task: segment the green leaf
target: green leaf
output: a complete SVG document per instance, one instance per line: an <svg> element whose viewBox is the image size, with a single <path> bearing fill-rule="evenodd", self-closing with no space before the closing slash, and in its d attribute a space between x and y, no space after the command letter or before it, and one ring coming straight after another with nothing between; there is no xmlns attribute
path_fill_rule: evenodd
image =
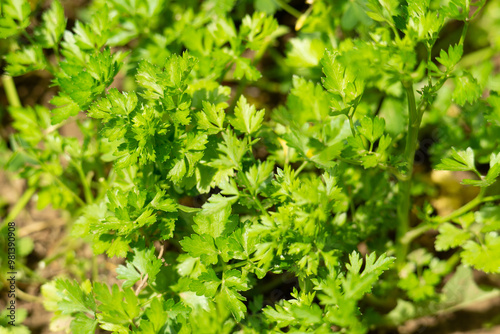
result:
<svg viewBox="0 0 500 334"><path fill-rule="evenodd" d="M184 251L188 252L190 256L196 257L200 257L201 261L207 265L214 264L218 263L218 258L219 252L216 248L214 243L214 239L209 235L193 235L190 237L185 237L180 243Z"/></svg>
<svg viewBox="0 0 500 334"><path fill-rule="evenodd" d="M496 232L490 232L485 235L484 242L481 244L471 240L467 241L463 248L461 255L463 263L488 273L500 273L500 238Z"/></svg>
<svg viewBox="0 0 500 334"><path fill-rule="evenodd" d="M251 64L251 60L247 58L240 57L236 57L234 60L235 64L235 69L233 74L235 78L236 79L240 80L244 77L249 81L256 81L261 78L261 73Z"/></svg>
<svg viewBox="0 0 500 334"><path fill-rule="evenodd" d="M451 248L455 248L464 244L464 242L468 240L471 236L469 232L458 228L453 225L449 223L444 223L438 228L439 234L437 237L435 242L435 246L436 250L441 251L445 251Z"/></svg>
<svg viewBox="0 0 500 334"><path fill-rule="evenodd" d="M440 56L435 58L437 59L436 60L444 66L446 67L446 72L451 72L455 66L460 60L462 56L463 52L463 46L460 44L456 44L455 46L451 45L449 47L448 52L446 52L442 49L440 52Z"/></svg>
<svg viewBox="0 0 500 334"><path fill-rule="evenodd" d="M219 194L216 194L211 196L207 202L203 205L203 213L208 215L216 213L226 209L226 206L230 208L232 204L236 202L238 198L238 196L232 196L226 197Z"/></svg>
<svg viewBox="0 0 500 334"><path fill-rule="evenodd" d="M31 8L29 2L25 0L4 0L1 5L0 30L0 38L6 38L16 34L28 27L30 23L29 17L31 13Z"/></svg>
<svg viewBox="0 0 500 334"><path fill-rule="evenodd" d="M93 296L83 291L79 284L75 281L72 282L68 280L56 279L56 285L57 293L61 299L57 304L59 310L64 314L71 314L77 312L88 313L93 314L97 310L96 303Z"/></svg>
<svg viewBox="0 0 500 334"><path fill-rule="evenodd" d="M37 46L29 46L15 52L8 53L5 57L8 64L5 69L11 76L19 76L36 70L40 70L45 68L45 60L42 49Z"/></svg>
<svg viewBox="0 0 500 334"><path fill-rule="evenodd" d="M442 159L440 163L434 167L438 170L461 171L473 171L477 173L475 166L474 158L474 154L473 150L469 147L464 151L458 151L452 147L452 151L451 158L446 158Z"/></svg>
<svg viewBox="0 0 500 334"><path fill-rule="evenodd" d="M141 88L146 89L145 96L152 99L163 99L168 109L173 109L173 101L169 98L169 94L179 95L187 88L186 81L192 69L196 63L195 58L190 56L186 51L182 56L172 55L167 59L163 68L161 69L147 61L143 61L139 64L139 68L136 77L137 82Z"/></svg>
<svg viewBox="0 0 500 334"><path fill-rule="evenodd" d="M383 118L377 117L373 119L365 116L361 119L360 124L361 126L357 127L357 130L368 140L373 143L379 138L383 135L384 130L385 126L385 122Z"/></svg>
<svg viewBox="0 0 500 334"><path fill-rule="evenodd" d="M252 16L247 15L243 18L242 23L240 29L240 38L242 38L246 41L249 48L253 50L260 50L264 44L269 42L273 39L273 35L277 32L278 28L278 23L274 17L270 16L266 16L264 13L254 12Z"/></svg>
<svg viewBox="0 0 500 334"><path fill-rule="evenodd" d="M133 252L130 260L132 264L136 267L143 277L148 274L148 281L154 282L157 274L160 270L162 263L161 259L158 259L155 253L155 249L153 246L149 248L145 248L144 244L139 244L137 247L133 248Z"/></svg>
<svg viewBox="0 0 500 334"><path fill-rule="evenodd" d="M39 44L44 48L50 48L57 47L60 41L65 30L67 21L64 15L64 10L61 4L58 0L53 0L49 9L42 14L42 21L41 25L36 28L35 32L35 36Z"/></svg>
<svg viewBox="0 0 500 334"><path fill-rule="evenodd" d="M246 301L246 298L236 291L245 291L249 289L247 285L246 281L242 276L240 271L236 270L229 270L223 273L223 282L222 286L221 291L222 300L225 301L225 305L229 310L238 322L239 321L246 317L245 316L247 309L245 305L242 301Z"/></svg>
<svg viewBox="0 0 500 334"><path fill-rule="evenodd" d="M500 230L500 206L484 206L478 211L474 213L474 217L476 221L482 225L481 232L492 232Z"/></svg>
<svg viewBox="0 0 500 334"><path fill-rule="evenodd" d="M234 169L240 169L240 163L245 153L248 151L249 147L247 140L239 140L233 131L229 130L222 133L223 140L224 141L218 144L218 150L220 153L219 158L209 162L209 166L219 169L219 170L228 169L231 171ZM227 174L231 174L230 172Z"/></svg>
<svg viewBox="0 0 500 334"><path fill-rule="evenodd" d="M297 76L293 76L293 85L287 100L287 117L293 122L297 122L298 126L310 121L318 121L326 119L328 117L329 109L329 100L328 93L324 91L320 84L316 84L312 81L308 81L303 78Z"/></svg>
<svg viewBox="0 0 500 334"><path fill-rule="evenodd" d="M110 35L109 24L110 24L108 6L102 6L99 10L94 12L87 25L77 20L73 29L75 34L74 36L76 44L78 47L84 50L100 50L106 43Z"/></svg>
<svg viewBox="0 0 500 334"><path fill-rule="evenodd" d="M155 298L151 301L150 307L146 310L145 314L148 319L148 323L152 325L153 329L152 329L155 333L159 333L162 328L168 323L168 319L171 315L167 312L166 307L167 309L170 301L164 301L161 297Z"/></svg>
<svg viewBox="0 0 500 334"><path fill-rule="evenodd" d="M135 268L131 263L127 263L126 266L121 265L116 269L117 275L118 273L117 278L125 280L124 284L123 282L122 288L126 288L131 287L138 281L141 279L141 275Z"/></svg>
<svg viewBox="0 0 500 334"><path fill-rule="evenodd" d="M473 103L480 98L482 93L482 89L477 80L468 72L464 72L461 76L457 76L454 81L455 83L455 89L453 92L453 99L458 105L463 106L467 103Z"/></svg>
<svg viewBox="0 0 500 334"><path fill-rule="evenodd" d="M231 213L231 206L227 201L222 201L223 205L219 206L215 209L212 210L213 207L209 207L207 211L207 204L204 205L204 209L197 214L193 219L196 224L193 228L197 234L207 234L215 238L227 233L226 229L229 222L229 218ZM216 194L211 197L217 196Z"/></svg>
<svg viewBox="0 0 500 334"><path fill-rule="evenodd" d="M178 206L172 198L166 197L164 192L158 189L155 196L151 202L150 203L151 206L156 209L159 210L166 212L176 212L178 208Z"/></svg>
<svg viewBox="0 0 500 334"><path fill-rule="evenodd" d="M79 313L71 323L71 332L77 334L91 334L95 333L95 330L98 324L98 321L94 319L90 318L83 314Z"/></svg>
<svg viewBox="0 0 500 334"><path fill-rule="evenodd" d="M485 179L488 183L488 185L490 185L494 183L497 179L500 174L500 153L498 154L492 153L491 156L489 165L490 167L487 174Z"/></svg>
<svg viewBox="0 0 500 334"><path fill-rule="evenodd" d="M341 110L347 107L356 105L364 91L364 82L356 78L350 67L346 67L341 63L339 54L327 51L324 56L321 62L325 76L322 80L323 85L327 91L333 94L332 105L335 110Z"/></svg>
<svg viewBox="0 0 500 334"><path fill-rule="evenodd" d="M94 291L96 298L101 304L97 307L100 312L96 314L101 328L108 330L114 330L119 331L128 330L130 324L140 314L141 310L139 303L139 299L131 288L120 290L116 284L112 286L111 292L106 284L98 283L94 283Z"/></svg>
<svg viewBox="0 0 500 334"><path fill-rule="evenodd" d="M203 110L197 114L198 122L198 126L202 129L209 131L209 134L214 134L218 133L224 129L223 124L224 124L225 114L224 109L206 101L203 101Z"/></svg>
<svg viewBox="0 0 500 334"><path fill-rule="evenodd" d="M138 102L138 98L135 92L129 92L131 93L124 92L120 93L116 88L111 88L108 92L107 96L95 102L91 107L88 113L91 118L102 119L106 122L114 118L122 118L127 117L136 109Z"/></svg>
<svg viewBox="0 0 500 334"><path fill-rule="evenodd" d="M394 261L394 258L388 257L383 253L376 261L376 257L375 253L371 253L367 258L364 270L360 274L361 267L363 262L358 253L353 251L349 256L350 264L347 264L348 273L342 283L345 295L345 298L359 300L367 293L371 291L373 285L381 274L385 271L388 270Z"/></svg>
<svg viewBox="0 0 500 334"><path fill-rule="evenodd" d="M242 95L239 100L235 108L235 118L231 119L231 125L236 129L242 132L250 135L256 132L260 129L265 114L264 110L257 111L255 107L248 104L246 98Z"/></svg>
<svg viewBox="0 0 500 334"><path fill-rule="evenodd" d="M325 46L324 42L320 39L312 38L292 38L290 41L290 49L287 53L287 64L292 67L305 67L305 68L318 66L323 55L324 54Z"/></svg>
<svg viewBox="0 0 500 334"><path fill-rule="evenodd" d="M220 278L218 278L214 270L210 268L207 272L203 272L198 276L197 280L193 281L189 286L192 291L196 292L197 295L203 295L209 297L213 297L217 294L218 289L222 282Z"/></svg>

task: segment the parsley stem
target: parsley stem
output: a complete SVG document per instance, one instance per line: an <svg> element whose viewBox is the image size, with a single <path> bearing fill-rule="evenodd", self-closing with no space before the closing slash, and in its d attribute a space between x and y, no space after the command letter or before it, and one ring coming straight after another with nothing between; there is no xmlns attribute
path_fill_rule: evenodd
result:
<svg viewBox="0 0 500 334"><path fill-rule="evenodd" d="M464 25L460 39L459 44L463 46L464 44L465 39L467 32L469 24L469 21L465 21L464 24Z"/></svg>
<svg viewBox="0 0 500 334"><path fill-rule="evenodd" d="M17 91L15 85L14 81L12 77L8 75L2 75L2 81L7 98L8 101L11 107L22 107Z"/></svg>
<svg viewBox="0 0 500 334"><path fill-rule="evenodd" d="M28 203L34 194L36 190L36 187L29 187L23 194L3 221L2 226L6 226L7 223L14 220L20 213Z"/></svg>
<svg viewBox="0 0 500 334"><path fill-rule="evenodd" d="M405 236L402 238L401 242L408 244L421 235L427 231L434 229L440 224L448 222L465 214L477 206L483 203L489 202L500 201L500 195L489 196L483 197L484 191L482 190L479 195L469 202L458 209L454 211L450 214L446 216L440 216L433 219L429 223L423 224L407 232Z"/></svg>
<svg viewBox="0 0 500 334"><path fill-rule="evenodd" d="M93 201L93 197L90 186L86 177L83 171L81 164L77 163L73 159L69 158L70 163L73 165L77 172L81 181L84 193L86 203L90 205Z"/></svg>
<svg viewBox="0 0 500 334"><path fill-rule="evenodd" d="M266 217L271 218L269 214L265 208L264 207L262 203L258 198L256 194L253 198L254 198L255 202L260 210L261 210L262 214L264 214Z"/></svg>
<svg viewBox="0 0 500 334"><path fill-rule="evenodd" d="M355 131L354 122L353 124L352 116L348 116L350 115L346 116L348 117L350 127L352 135L354 136L356 135Z"/></svg>
<svg viewBox="0 0 500 334"><path fill-rule="evenodd" d="M414 91L412 82L402 82L407 94L409 113L409 117L408 132L406 140L406 144L404 154L404 160L406 164L406 176L399 184L399 198L397 210L398 222L396 237L396 259L399 269L404 265L409 245L403 241L406 234L408 233L410 225L410 211L411 189L411 182L415 152L418 144L418 134L424 109L417 109Z"/></svg>
<svg viewBox="0 0 500 334"><path fill-rule="evenodd" d="M75 200L80 206L84 207L86 204L80 197L79 195L78 195L60 179L59 176L58 176L52 172L44 168L44 171L52 175L56 181L58 183L73 196Z"/></svg>
<svg viewBox="0 0 500 334"><path fill-rule="evenodd" d="M442 217L437 218L439 219L434 220L435 223L439 224L450 221L463 215L468 212L475 207L483 202L483 199L486 188L481 188L481 190L479 194L473 199L458 209L454 211L450 214L446 216Z"/></svg>
<svg viewBox="0 0 500 334"><path fill-rule="evenodd" d="M309 161L307 161L307 160L303 162L295 171L295 176L298 176L304 168L305 168Z"/></svg>
<svg viewBox="0 0 500 334"><path fill-rule="evenodd" d="M220 75L218 79L219 81L219 83L221 83L223 82L225 77L227 73L232 67L234 63L235 62L230 62L225 68Z"/></svg>
<svg viewBox="0 0 500 334"><path fill-rule="evenodd" d="M228 110L229 111L233 113L238 101L246 87L247 81L246 77L240 81L236 91L235 95L231 104Z"/></svg>
<svg viewBox="0 0 500 334"><path fill-rule="evenodd" d="M302 13L296 9L289 5L289 4L282 0L274 0L280 7L291 15L298 19L301 17Z"/></svg>
<svg viewBox="0 0 500 334"><path fill-rule="evenodd" d="M43 303L43 298L33 295L27 293L23 291L17 287L15 292L17 297L21 300L29 302ZM9 282L3 277L1 277L2 284L4 284L4 286L9 286Z"/></svg>

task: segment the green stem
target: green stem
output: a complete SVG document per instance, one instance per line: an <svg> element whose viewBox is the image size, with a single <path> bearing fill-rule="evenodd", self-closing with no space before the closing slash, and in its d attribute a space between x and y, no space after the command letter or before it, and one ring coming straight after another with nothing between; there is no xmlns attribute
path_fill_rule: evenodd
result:
<svg viewBox="0 0 500 334"><path fill-rule="evenodd" d="M460 261L460 252L456 252L447 260L446 261L446 273L447 273L451 272Z"/></svg>
<svg viewBox="0 0 500 334"><path fill-rule="evenodd" d="M404 158L407 168L407 173L405 179L400 181L399 186L399 201L397 209L398 221L396 247L396 254L398 267L401 268L405 261L408 250L408 244L403 242L404 237L408 233L410 225L410 211L411 189L411 183L415 153L418 143L418 135L423 112L421 110L417 110L415 96L413 88L413 83L404 81L403 85L407 93L409 112L409 119L408 130L404 154Z"/></svg>
<svg viewBox="0 0 500 334"><path fill-rule="evenodd" d="M222 83L223 82L225 77L227 73L231 68L233 66L234 62L230 62L222 72L219 78L219 83Z"/></svg>
<svg viewBox="0 0 500 334"><path fill-rule="evenodd" d="M465 21L461 36L459 41L459 45L464 45L465 39L467 32L469 24L469 21Z"/></svg>
<svg viewBox="0 0 500 334"><path fill-rule="evenodd" d="M432 79L430 70L430 65L432 62L432 49L434 44L431 44L427 46L427 68L428 84L430 88L432 85Z"/></svg>
<svg viewBox="0 0 500 334"><path fill-rule="evenodd" d="M228 110L231 112L233 112L239 99L243 92L245 88L247 83L247 79L245 78L243 78L240 82L239 84L233 100Z"/></svg>
<svg viewBox="0 0 500 334"><path fill-rule="evenodd" d="M295 169L295 177L298 176L308 163L308 161L304 161L297 169L296 171Z"/></svg>
<svg viewBox="0 0 500 334"><path fill-rule="evenodd" d="M57 63L61 62L60 61L59 44L59 42L56 42L53 48L54 54L55 54Z"/></svg>
<svg viewBox="0 0 500 334"><path fill-rule="evenodd" d="M269 214L265 208L263 206L262 202L258 199L257 195L253 196L253 197L258 207L264 215L270 219L271 219L270 215Z"/></svg>
<svg viewBox="0 0 500 334"><path fill-rule="evenodd" d="M401 243L408 245L415 239L427 231L435 228L434 225L428 224L422 224L417 227L407 232L403 238L401 239Z"/></svg>
<svg viewBox="0 0 500 334"><path fill-rule="evenodd" d="M284 1L282 0L274 0L281 8L293 16L298 19L302 14L302 13L294 8Z"/></svg>
<svg viewBox="0 0 500 334"><path fill-rule="evenodd" d="M84 207L86 204L80 197L79 195L78 195L70 188L56 175L45 169L46 172L52 175L57 182L73 196L80 206Z"/></svg>
<svg viewBox="0 0 500 334"><path fill-rule="evenodd" d="M421 225L407 232L405 236L402 238L402 242L408 244L416 238L422 234L429 230L434 229L440 224L448 222L465 214L479 205L483 203L489 202L500 201L500 195L490 196L483 197L484 191L482 191L478 196L463 206L446 216L441 216L431 220L431 222Z"/></svg>
<svg viewBox="0 0 500 334"><path fill-rule="evenodd" d="M22 107L17 91L15 85L14 81L12 77L8 75L2 75L2 81L7 98L10 105L10 106L15 107Z"/></svg>
<svg viewBox="0 0 500 334"><path fill-rule="evenodd" d="M4 220L2 224L2 227L7 225L6 224L11 221L14 221L15 219L28 203L34 194L36 190L36 187L29 187L23 194L12 209Z"/></svg>
<svg viewBox="0 0 500 334"><path fill-rule="evenodd" d="M354 136L356 135L355 132L354 122L353 124L352 116L347 115L349 122L350 127L352 135Z"/></svg>
<svg viewBox="0 0 500 334"><path fill-rule="evenodd" d="M85 176L82 168L80 164L76 163L73 159L69 158L70 163L74 166L77 171L78 174L81 181L84 192L85 199L87 204L89 204L93 203L93 197L90 186Z"/></svg>
<svg viewBox="0 0 500 334"><path fill-rule="evenodd" d="M26 31L27 30L22 30L22 34L30 43L31 44L34 46L37 44L33 39Z"/></svg>
<svg viewBox="0 0 500 334"><path fill-rule="evenodd" d="M260 211L268 218L271 219L270 215L264 207L262 203L259 199L257 194L255 194L250 190L251 188L247 178L245 174L242 171L242 178L243 182L247 188L250 196L255 202Z"/></svg>
<svg viewBox="0 0 500 334"><path fill-rule="evenodd" d="M446 216L437 218L438 219L433 220L434 223L439 224L450 221L463 215L471 210L480 204L484 201L484 195L486 188L482 188L479 194L472 200L458 209L454 211L450 214ZM491 201L500 198L500 196L490 196L488 201Z"/></svg>
<svg viewBox="0 0 500 334"><path fill-rule="evenodd" d="M223 261L220 262L224 265L216 269L218 271L223 271L230 270L242 267L248 264L248 261L242 261L237 263L231 264L227 264Z"/></svg>

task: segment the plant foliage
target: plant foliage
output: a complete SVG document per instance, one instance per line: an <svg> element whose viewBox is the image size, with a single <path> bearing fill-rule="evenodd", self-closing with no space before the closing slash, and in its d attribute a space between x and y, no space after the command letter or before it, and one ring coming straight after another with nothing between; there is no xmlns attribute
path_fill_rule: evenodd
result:
<svg viewBox="0 0 500 334"><path fill-rule="evenodd" d="M115 333L324 333L337 332L364 333L379 326L394 326L408 319L455 307L488 294L473 284L470 268L500 274L500 222L498 177L500 173L498 73L487 62L477 65L468 42L468 28L481 15L499 11L498 3L481 1L455 0L444 2L425 0L391 1L307 1L308 8L301 13L285 1L95 1L70 25L58 0L40 13L26 0L4 0L1 7L0 34L6 47L4 87L15 77L45 70L57 89L50 106L23 106L8 92L13 129L4 168L25 178L40 210L48 205L71 213L71 237L91 244L94 253L124 259L116 270L117 286L94 279L60 277L42 286L46 308L54 313L53 324L69 320L72 333L94 333L98 328ZM466 172L462 184L477 188L477 196L446 216L437 214L431 204L421 201L430 185L418 177L419 140L425 129L438 129L440 134L427 153L435 170ZM436 230L435 253L425 249L417 238L428 230ZM490 59L500 46L498 21L487 42ZM244 88L252 87L265 96L283 96L283 102L266 103ZM453 299L449 294L464 282L475 291ZM81 133L76 137L63 135L57 130L74 122ZM283 9L297 17L294 28L282 24ZM460 28L446 43L440 36L449 25ZM453 276L442 289L443 278Z"/></svg>

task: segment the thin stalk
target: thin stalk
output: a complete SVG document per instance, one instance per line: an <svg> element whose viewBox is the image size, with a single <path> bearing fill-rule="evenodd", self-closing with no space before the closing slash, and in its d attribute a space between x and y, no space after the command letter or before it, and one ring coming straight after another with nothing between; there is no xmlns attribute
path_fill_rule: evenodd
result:
<svg viewBox="0 0 500 334"><path fill-rule="evenodd" d="M404 264L408 250L408 244L403 242L404 237L408 233L410 225L410 220L411 182L413 169L414 157L418 142L418 135L423 112L417 109L413 85L411 82L404 82L403 85L407 93L409 112L409 119L408 130L404 155L404 160L407 166L407 174L405 178L399 182L399 201L397 209L398 223L396 239L396 259L399 269Z"/></svg>
<svg viewBox="0 0 500 334"><path fill-rule="evenodd" d="M253 198L259 209L267 218L271 219L270 215L264 207L262 203L258 198L256 194Z"/></svg>
<svg viewBox="0 0 500 334"><path fill-rule="evenodd" d="M43 300L43 298L29 294L16 287L16 297L24 301L31 302L36 302L41 303ZM0 278L0 279L5 286L9 286L9 282L3 277Z"/></svg>
<svg viewBox="0 0 500 334"><path fill-rule="evenodd" d="M148 281L149 276L147 273L142 279L139 284L135 292L135 295L138 296L143 288L144 288L148 285L147 281ZM161 243L159 254L157 257L157 259L161 260L163 257L164 252L165 248L165 244L163 243Z"/></svg>
<svg viewBox="0 0 500 334"><path fill-rule="evenodd" d="M76 163L73 159L69 159L70 162L75 168L76 169L83 187L85 199L87 204L89 204L93 203L93 197L90 186L87 179L84 174L83 170L80 164Z"/></svg>
<svg viewBox="0 0 500 334"><path fill-rule="evenodd" d="M427 68L428 84L430 88L432 85L432 79L430 70L430 65L432 61L432 49L434 44L432 44L427 46Z"/></svg>
<svg viewBox="0 0 500 334"><path fill-rule="evenodd" d="M241 96L242 95L247 83L247 81L246 77L242 79L239 84L236 92L232 102L228 110L232 112L233 112L236 106L238 101Z"/></svg>
<svg viewBox="0 0 500 334"><path fill-rule="evenodd" d="M26 31L27 30L22 30L22 34L33 46L37 44L36 43L33 39Z"/></svg>
<svg viewBox="0 0 500 334"><path fill-rule="evenodd" d="M47 172L51 174L57 182L73 196L80 206L84 207L86 204L80 197L79 195L78 195L61 180L60 179L57 175L54 174L49 171L45 170Z"/></svg>
<svg viewBox="0 0 500 334"><path fill-rule="evenodd" d="M460 260L460 252L456 252L448 259L447 259L445 264L447 273L451 272L459 262Z"/></svg>
<svg viewBox="0 0 500 334"><path fill-rule="evenodd" d="M53 48L54 53L56 58L57 63L61 62L60 61L59 43L60 42L56 42Z"/></svg>
<svg viewBox="0 0 500 334"><path fill-rule="evenodd" d="M353 117L348 115L347 117L348 117L350 127L352 135L354 136L356 135L355 133L355 129L354 124L352 118Z"/></svg>
<svg viewBox="0 0 500 334"><path fill-rule="evenodd" d="M430 230L435 228L435 226L430 224L422 224L417 227L407 232L403 238L401 239L401 243L408 245L415 239L424 233Z"/></svg>
<svg viewBox="0 0 500 334"><path fill-rule="evenodd" d="M480 204L486 201L490 201L499 200L500 196L491 196L484 198L485 188L482 188L479 194L472 200L458 209L448 215L443 217L439 217L439 218L433 221L438 224L450 221L463 215L471 210Z"/></svg>
<svg viewBox="0 0 500 334"><path fill-rule="evenodd" d="M465 39L467 32L469 24L469 22L468 20L464 22L464 26L462 32L459 42L459 45L464 45Z"/></svg>
<svg viewBox="0 0 500 334"><path fill-rule="evenodd" d="M36 191L36 187L29 187L23 194L6 217L2 223L2 227L6 225L9 221L14 221L15 219L28 203Z"/></svg>
<svg viewBox="0 0 500 334"><path fill-rule="evenodd" d="M233 66L234 62L230 62L222 72L219 78L219 82L221 83L223 82L225 77L227 73L231 68Z"/></svg>
<svg viewBox="0 0 500 334"><path fill-rule="evenodd" d="M301 12L294 8L284 1L282 0L274 0L280 7L291 15L298 19L299 19L302 14Z"/></svg>
<svg viewBox="0 0 500 334"><path fill-rule="evenodd" d="M458 209L446 216L441 216L431 220L431 222L426 224L421 225L407 232L405 236L402 238L402 242L408 244L415 239L427 231L434 229L440 224L451 221L465 214L479 205L483 203L489 202L500 201L500 195L489 196L483 197L484 192L482 192L472 200Z"/></svg>
<svg viewBox="0 0 500 334"><path fill-rule="evenodd" d="M232 264L227 264L223 261L220 262L224 265L215 269L217 270L215 271L224 271L239 268L244 266L248 264L249 262L247 260Z"/></svg>
<svg viewBox="0 0 500 334"><path fill-rule="evenodd" d="M14 82L12 77L8 75L2 75L2 81L7 98L10 106L15 107L22 107Z"/></svg>
<svg viewBox="0 0 500 334"><path fill-rule="evenodd" d="M297 169L296 171L295 169L295 176L299 175L301 172L305 167L308 163L308 161L304 161Z"/></svg>
<svg viewBox="0 0 500 334"><path fill-rule="evenodd" d="M270 215L269 214L258 197L258 195L253 193L250 189L251 189L250 185L246 176L243 172L242 174L242 179L244 184L247 188L250 196L254 201L256 204L258 208L267 218L271 219Z"/></svg>

